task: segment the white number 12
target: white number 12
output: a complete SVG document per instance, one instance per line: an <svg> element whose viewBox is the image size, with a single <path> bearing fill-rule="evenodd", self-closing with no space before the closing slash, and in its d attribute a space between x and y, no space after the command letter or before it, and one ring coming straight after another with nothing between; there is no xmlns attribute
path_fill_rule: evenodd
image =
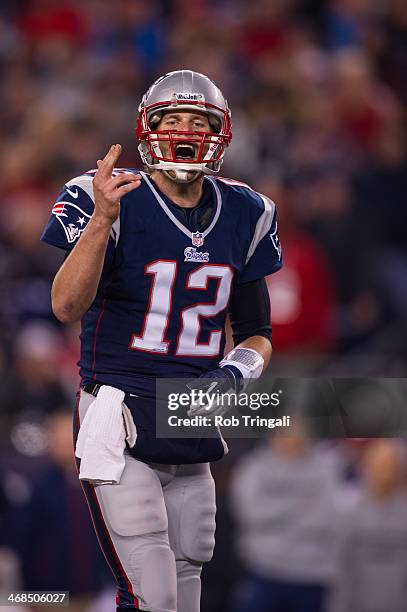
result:
<svg viewBox="0 0 407 612"><path fill-rule="evenodd" d="M181 312L181 327L177 340L175 355L184 356L209 357L218 355L222 336L222 329L215 329L210 332L208 342L197 342L201 329L201 319L215 316L227 307L229 299L233 277L233 269L228 265L204 264L189 273L186 282L186 290L207 289L209 279L214 278L218 280L217 288L214 302L210 303L201 302L184 308ZM177 273L177 261L158 260L146 266L145 273L153 276L148 305L141 334L133 336L129 348L142 351L165 354L169 352L169 343L165 338L171 314L173 291Z"/></svg>

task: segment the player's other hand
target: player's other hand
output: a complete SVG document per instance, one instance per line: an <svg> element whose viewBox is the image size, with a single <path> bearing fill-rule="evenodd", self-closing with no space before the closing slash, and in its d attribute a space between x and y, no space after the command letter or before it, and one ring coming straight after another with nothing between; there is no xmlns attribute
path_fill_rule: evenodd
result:
<svg viewBox="0 0 407 612"><path fill-rule="evenodd" d="M242 375L235 367L225 366L210 371L203 374L199 377L190 381L186 385L188 391L191 395L192 401L188 411L188 416L211 416L224 413L228 410L229 406L226 402L222 403L222 395L227 394L238 394L242 387Z"/></svg>
<svg viewBox="0 0 407 612"><path fill-rule="evenodd" d="M103 160L98 160L97 165L98 169L93 180L93 184L95 203L95 208L93 217L103 222L111 224L118 218L120 211L120 199L129 192L139 187L141 183L141 175L128 172L120 174L116 176L112 176L114 169L122 150L121 144L114 144L109 150Z"/></svg>

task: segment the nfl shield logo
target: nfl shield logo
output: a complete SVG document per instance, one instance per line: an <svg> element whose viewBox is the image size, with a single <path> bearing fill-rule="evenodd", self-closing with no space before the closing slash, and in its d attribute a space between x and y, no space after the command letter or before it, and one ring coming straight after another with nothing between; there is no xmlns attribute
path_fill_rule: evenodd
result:
<svg viewBox="0 0 407 612"><path fill-rule="evenodd" d="M192 233L191 240L192 238L192 244L196 247L201 247L204 243L204 239L203 234L197 231L197 232Z"/></svg>

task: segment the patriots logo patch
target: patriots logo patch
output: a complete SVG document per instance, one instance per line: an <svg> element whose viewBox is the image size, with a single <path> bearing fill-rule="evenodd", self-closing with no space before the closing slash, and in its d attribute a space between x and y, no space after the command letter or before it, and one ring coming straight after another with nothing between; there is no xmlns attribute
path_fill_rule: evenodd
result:
<svg viewBox="0 0 407 612"><path fill-rule="evenodd" d="M91 216L84 211L77 205L73 203L65 201L57 201L52 208L52 214L56 216L64 230L68 243L72 243L76 241L83 232L87 223Z"/></svg>

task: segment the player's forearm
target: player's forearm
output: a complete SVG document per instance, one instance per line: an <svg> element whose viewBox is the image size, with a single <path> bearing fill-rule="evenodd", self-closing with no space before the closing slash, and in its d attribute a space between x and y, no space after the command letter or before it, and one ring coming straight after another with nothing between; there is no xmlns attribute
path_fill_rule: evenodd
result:
<svg viewBox="0 0 407 612"><path fill-rule="evenodd" d="M69 323L79 320L92 304L95 298L103 267L105 255L111 228L111 224L107 221L92 217L80 239L59 270L54 280L51 293L52 309L56 317L62 322Z"/></svg>
<svg viewBox="0 0 407 612"><path fill-rule="evenodd" d="M262 336L251 336L238 344L235 348L245 348L252 349L256 351L262 356L264 360L264 364L263 371L267 368L271 357L272 351L272 346L270 342L266 337Z"/></svg>

